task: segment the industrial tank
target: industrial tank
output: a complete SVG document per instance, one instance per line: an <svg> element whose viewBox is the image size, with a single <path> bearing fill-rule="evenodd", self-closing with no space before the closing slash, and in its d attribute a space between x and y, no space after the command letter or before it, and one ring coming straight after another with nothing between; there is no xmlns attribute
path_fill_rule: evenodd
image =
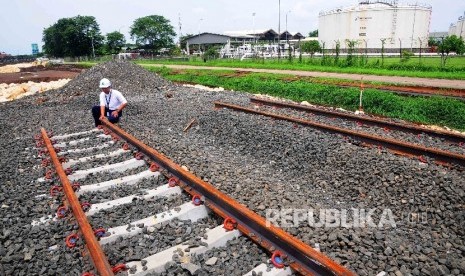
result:
<svg viewBox="0 0 465 276"><path fill-rule="evenodd" d="M452 24L450 25L448 35L455 35L458 37L460 37L465 38L465 12L464 15L459 17L458 20L456 24Z"/></svg>
<svg viewBox="0 0 465 276"><path fill-rule="evenodd" d="M319 42L327 49L334 49L338 41L341 48L347 48L347 41L357 41L357 48L378 49L382 48L383 40L385 49L394 49L403 48L408 49L425 48L427 46L432 9L431 6L420 4L401 4L396 1L359 1L358 5L347 7L336 8L328 11L322 11L319 15Z"/></svg>

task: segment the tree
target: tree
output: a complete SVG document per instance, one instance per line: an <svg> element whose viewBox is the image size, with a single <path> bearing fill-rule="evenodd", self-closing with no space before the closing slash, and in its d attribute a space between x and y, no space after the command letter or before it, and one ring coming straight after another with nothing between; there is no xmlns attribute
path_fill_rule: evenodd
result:
<svg viewBox="0 0 465 276"><path fill-rule="evenodd" d="M122 48L125 44L126 43L125 36L121 33L117 31L113 31L115 32L108 33L106 36L106 47L108 52L112 54L116 54L120 52Z"/></svg>
<svg viewBox="0 0 465 276"><path fill-rule="evenodd" d="M219 51L217 47L211 46L213 47L210 47L205 51L203 55L204 61L209 60L217 59L219 56Z"/></svg>
<svg viewBox="0 0 465 276"><path fill-rule="evenodd" d="M70 18L64 18L60 19L54 24L43 31L44 52L48 55L56 57L64 57L68 56L73 57L91 55L96 51L99 52L103 43L103 37L100 33L99 25L98 24L93 16L78 16Z"/></svg>
<svg viewBox="0 0 465 276"><path fill-rule="evenodd" d="M306 53L310 53L311 54L311 58L313 58L313 55L317 52L321 51L321 48L319 42L316 40L311 40L313 41L308 41L303 43L300 50Z"/></svg>
<svg viewBox="0 0 465 276"><path fill-rule="evenodd" d="M170 48L174 46L173 40L176 34L173 27L170 23L170 21L162 16L156 15L148 16L136 19L133 24L130 28L130 34L132 39L135 39L136 43L144 48L153 50L158 51L163 48Z"/></svg>
<svg viewBox="0 0 465 276"><path fill-rule="evenodd" d="M340 47L340 42L341 41L337 40L335 42L335 55L336 53L334 63L336 65L340 64L339 63Z"/></svg>
<svg viewBox="0 0 465 276"><path fill-rule="evenodd" d="M448 59L450 52L454 52L458 55L463 55L465 51L465 47L463 39L460 37L455 36L457 35L451 35L453 36L448 36L442 40L438 47L438 52L441 53L441 59L443 68L444 67L446 63L447 57Z"/></svg>
<svg viewBox="0 0 465 276"><path fill-rule="evenodd" d="M381 52L382 62L382 66L384 66L384 58L385 48L386 38L381 38L380 40L382 44Z"/></svg>
<svg viewBox="0 0 465 276"><path fill-rule="evenodd" d="M186 41L187 39L192 37L196 35L193 34L185 34L187 35L182 35L180 38L180 47L181 49L185 49L186 47L186 43L187 43Z"/></svg>
<svg viewBox="0 0 465 276"><path fill-rule="evenodd" d="M309 32L309 37L318 37L318 30L314 30L314 31Z"/></svg>
<svg viewBox="0 0 465 276"><path fill-rule="evenodd" d="M348 66L353 66L355 62L354 54L356 45L358 44L358 41L356 40L352 40L346 39L347 51L347 59L346 61Z"/></svg>
<svg viewBox="0 0 465 276"><path fill-rule="evenodd" d="M437 38L431 37L429 37L428 42L428 47L439 46L440 43Z"/></svg>

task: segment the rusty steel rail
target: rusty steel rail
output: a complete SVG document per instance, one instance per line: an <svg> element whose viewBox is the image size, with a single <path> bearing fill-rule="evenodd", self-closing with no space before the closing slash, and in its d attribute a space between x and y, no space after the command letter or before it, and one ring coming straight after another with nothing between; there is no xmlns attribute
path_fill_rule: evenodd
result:
<svg viewBox="0 0 465 276"><path fill-rule="evenodd" d="M277 119L284 120L307 126L314 127L324 131L346 135L354 138L362 142L387 148L397 153L409 156L416 156L421 159L424 155L433 158L440 164L457 164L465 168L465 155L462 155L434 148L430 148L414 144L386 138L370 134L337 127L316 122L267 112L260 111L236 105L219 102L214 102L215 108L227 108L238 111L266 116Z"/></svg>
<svg viewBox="0 0 465 276"><path fill-rule="evenodd" d="M423 133L456 143L465 143L465 135L458 134L453 132L429 129L422 127L386 121L386 120L358 116L341 112L333 111L297 104L252 97L250 99L250 103L289 108L309 112L325 116L338 117L349 120L375 126L384 127L395 130L417 134Z"/></svg>
<svg viewBox="0 0 465 276"><path fill-rule="evenodd" d="M113 276L114 274L110 265L99 243L96 238L91 226L85 214L65 172L59 160L55 150L45 129L41 127L41 133L52 162L60 179L64 193L65 194L70 207L76 219L83 236L94 265L100 276Z"/></svg>
<svg viewBox="0 0 465 276"><path fill-rule="evenodd" d="M158 166L166 170L180 181L180 186L193 195L197 195L202 197L206 206L223 218L232 218L237 224L237 229L270 252L281 251L286 257L286 261L289 261L290 267L300 274L305 275L356 275L345 267L337 263L328 257L279 228L272 225L268 225L265 219L225 194L221 192L210 184L202 180L193 174L185 170L162 154L153 149L123 130L105 119L101 123L117 135L129 143L155 162Z"/></svg>

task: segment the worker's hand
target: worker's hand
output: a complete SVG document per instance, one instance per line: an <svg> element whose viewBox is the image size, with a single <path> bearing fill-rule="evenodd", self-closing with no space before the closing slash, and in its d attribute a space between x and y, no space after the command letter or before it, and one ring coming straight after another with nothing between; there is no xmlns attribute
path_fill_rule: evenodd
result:
<svg viewBox="0 0 465 276"><path fill-rule="evenodd" d="M113 117L116 118L117 118L119 114L118 113L117 111L113 111L112 114Z"/></svg>
<svg viewBox="0 0 465 276"><path fill-rule="evenodd" d="M102 114L99 118L99 120L104 120L105 118L104 114L103 116Z"/></svg>

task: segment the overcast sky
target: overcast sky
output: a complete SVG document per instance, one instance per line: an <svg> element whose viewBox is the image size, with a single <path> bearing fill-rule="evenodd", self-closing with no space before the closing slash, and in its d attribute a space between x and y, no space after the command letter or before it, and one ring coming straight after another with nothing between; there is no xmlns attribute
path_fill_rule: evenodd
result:
<svg viewBox="0 0 465 276"><path fill-rule="evenodd" d="M137 18L149 15L161 15L169 19L177 32L179 31L178 20L180 14L183 34L196 34L202 32L222 33L226 31L252 29L267 29L272 28L278 31L278 0L170 0L166 1L144 0L0 0L1 5L0 28L0 51L15 55L31 53L31 43L37 43L42 50L42 30L57 22L60 18L73 17L78 15L87 16L94 16L99 24L103 35L113 31L119 31L126 35L126 39L130 42L129 28ZM342 6L357 4L358 0L281 0L281 30L285 29L287 13L288 31L298 31L305 35L310 31L318 28L318 15L320 11ZM424 3L432 6L432 19L430 31L447 31L450 24L457 22L458 17L465 13L465 0L403 0L402 3Z"/></svg>

